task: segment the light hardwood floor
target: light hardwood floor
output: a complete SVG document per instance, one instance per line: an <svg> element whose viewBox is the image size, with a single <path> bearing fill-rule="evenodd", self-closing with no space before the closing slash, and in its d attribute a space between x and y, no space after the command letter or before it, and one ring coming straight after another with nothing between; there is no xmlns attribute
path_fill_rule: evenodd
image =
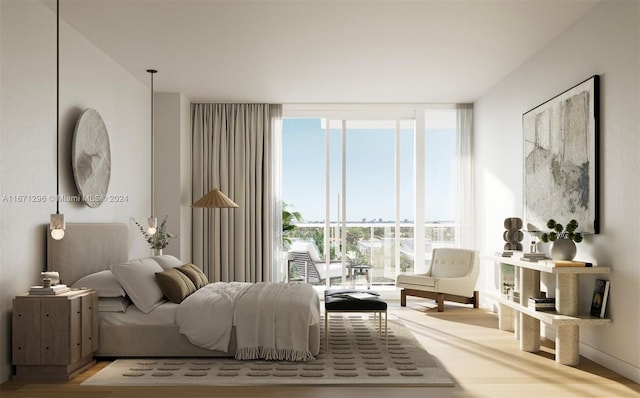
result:
<svg viewBox="0 0 640 398"><path fill-rule="evenodd" d="M385 397L404 398L423 397L436 398L459 398L470 397L505 398L596 397L601 398L640 397L640 386L625 378L583 357L579 366L571 367L556 364L553 358L553 342L543 341L543 351L534 354L520 351L512 333L497 330L497 315L486 310L447 302L443 313L436 312L434 301L409 298L407 308L401 308L398 301L390 302L390 316L402 320L429 352L436 357L455 379L455 387L418 388L414 387L353 387L335 386L313 387L230 387L218 388L189 387L81 387L81 382L108 364L101 361L95 366L68 383L56 384L36 384L11 381L0 386L1 398L26 397L85 397L90 398L107 397L166 398L181 397L251 397L298 398L302 397L335 398L380 398Z"/></svg>

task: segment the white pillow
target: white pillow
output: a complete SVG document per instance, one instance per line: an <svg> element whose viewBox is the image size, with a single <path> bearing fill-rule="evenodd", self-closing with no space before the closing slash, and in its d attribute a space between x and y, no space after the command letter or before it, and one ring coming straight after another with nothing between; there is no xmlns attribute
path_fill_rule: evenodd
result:
<svg viewBox="0 0 640 398"><path fill-rule="evenodd" d="M155 273L164 271L159 264L151 258L143 258L135 260L131 260L127 262L113 265L110 266L112 272L134 304L139 310L145 313L149 313L156 307L164 302L164 295L155 280Z"/></svg>
<svg viewBox="0 0 640 398"><path fill-rule="evenodd" d="M162 256L158 256L150 257L157 262L164 271L174 268L178 267L184 264L182 261L175 257L171 255L160 255Z"/></svg>
<svg viewBox="0 0 640 398"><path fill-rule="evenodd" d="M98 292L99 297L124 297L126 294L122 287L110 270L102 271L87 275L72 284L71 288L87 288L92 289Z"/></svg>

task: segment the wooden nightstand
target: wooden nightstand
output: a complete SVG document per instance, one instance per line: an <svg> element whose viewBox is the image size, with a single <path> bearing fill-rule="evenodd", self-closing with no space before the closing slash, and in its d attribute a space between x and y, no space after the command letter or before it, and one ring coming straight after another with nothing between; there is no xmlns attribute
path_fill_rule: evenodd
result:
<svg viewBox="0 0 640 398"><path fill-rule="evenodd" d="M98 348L98 293L92 290L75 290L70 292L54 296L22 295L13 298L12 327L13 342L12 340L13 363L16 367L15 380L44 381L68 381L94 364L93 354Z"/></svg>

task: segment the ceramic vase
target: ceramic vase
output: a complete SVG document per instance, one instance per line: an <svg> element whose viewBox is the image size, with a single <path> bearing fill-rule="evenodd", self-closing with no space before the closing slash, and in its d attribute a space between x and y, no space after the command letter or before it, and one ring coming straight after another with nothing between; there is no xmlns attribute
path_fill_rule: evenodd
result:
<svg viewBox="0 0 640 398"><path fill-rule="evenodd" d="M159 256L163 254L163 249L161 248L159 249L152 249L154 257L155 256Z"/></svg>
<svg viewBox="0 0 640 398"><path fill-rule="evenodd" d="M550 251L551 257L554 260L573 260L576 255L577 251L576 245L572 240L568 239L558 239L552 243Z"/></svg>

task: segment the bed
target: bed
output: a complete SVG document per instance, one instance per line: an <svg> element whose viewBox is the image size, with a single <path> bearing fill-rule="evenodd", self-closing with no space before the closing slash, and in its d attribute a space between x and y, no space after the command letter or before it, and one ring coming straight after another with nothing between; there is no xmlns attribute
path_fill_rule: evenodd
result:
<svg viewBox="0 0 640 398"><path fill-rule="evenodd" d="M118 286L104 286L103 279L98 287L100 295L99 304L99 349L95 355L101 357L235 357L238 337L235 318L227 350L207 349L194 344L185 335L180 333L180 327L176 321L177 315L195 293L180 304L164 301L152 308L142 308L129 302L129 294L120 295L108 293L117 290ZM47 234L47 271L59 271L61 282L77 288L84 287L96 288L96 286L82 286L97 275L108 277L115 265L127 264L132 261L148 262L154 259L159 262L175 262L171 256L153 257L146 259L128 260L128 250L129 233L127 224L115 223L86 223L84 224L67 224L64 239L58 241L54 240ZM310 320L304 337L308 339L308 349L312 356L318 355L320 348L320 318L319 302L314 291L314 298L309 301ZM213 286L205 286L196 292L203 292ZM289 288L283 284L278 285Z"/></svg>

